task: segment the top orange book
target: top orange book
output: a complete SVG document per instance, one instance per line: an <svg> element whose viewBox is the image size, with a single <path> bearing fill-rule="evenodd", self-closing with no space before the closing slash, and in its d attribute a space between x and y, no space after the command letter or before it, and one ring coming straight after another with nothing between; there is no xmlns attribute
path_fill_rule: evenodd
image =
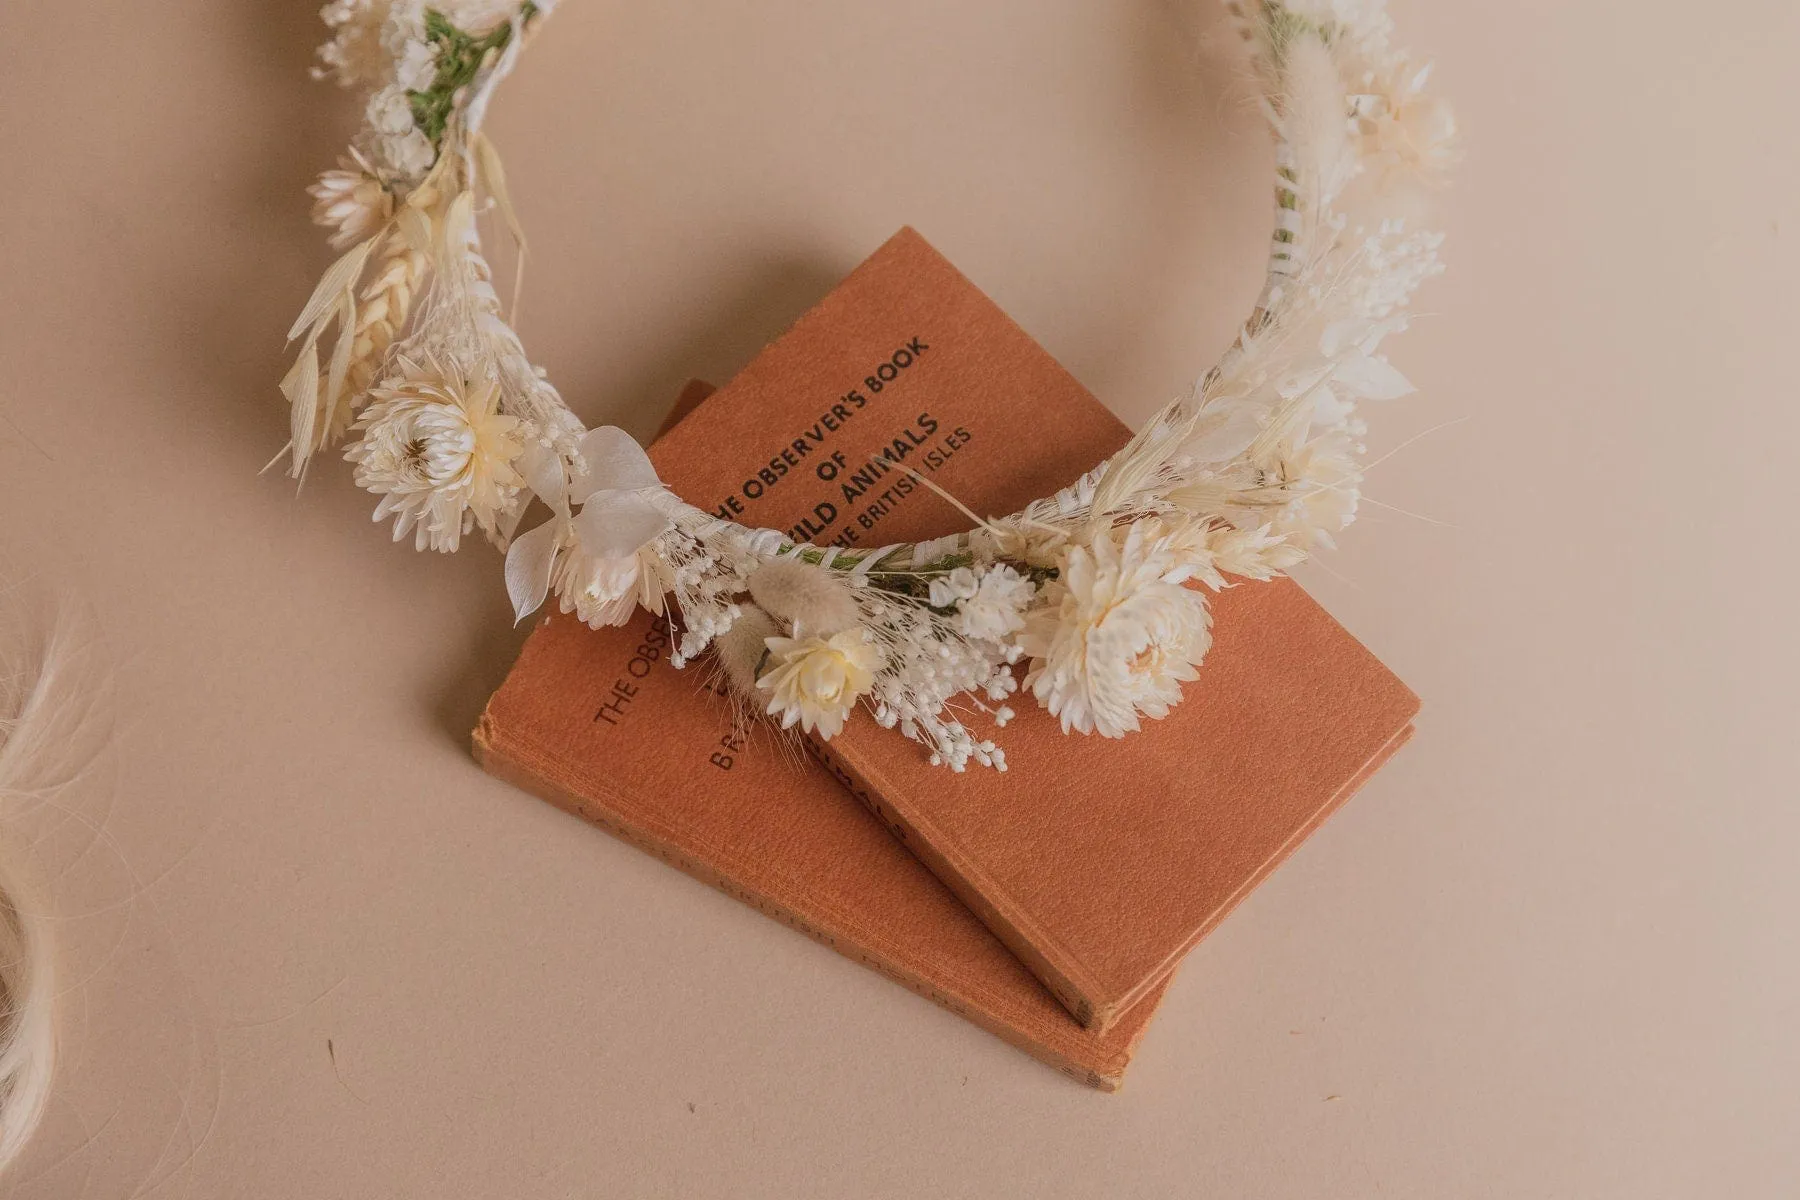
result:
<svg viewBox="0 0 1800 1200"><path fill-rule="evenodd" d="M1066 734L1028 695L1014 701L1017 718L992 736L1007 751L1007 773L972 767L961 775L928 764L926 749L860 713L823 749L848 783L1085 1025L1104 1031L1166 978L1182 956L1408 737L1418 699L1295 583L1240 583L1213 598L1215 644L1172 714L1121 740ZM778 525L798 540L870 549L955 532L967 519L900 471L868 465L880 455L914 468L979 513L1005 514L1072 481L1123 445L1129 432L1046 352L915 232L904 229L652 450L659 473L691 501L748 524Z"/></svg>

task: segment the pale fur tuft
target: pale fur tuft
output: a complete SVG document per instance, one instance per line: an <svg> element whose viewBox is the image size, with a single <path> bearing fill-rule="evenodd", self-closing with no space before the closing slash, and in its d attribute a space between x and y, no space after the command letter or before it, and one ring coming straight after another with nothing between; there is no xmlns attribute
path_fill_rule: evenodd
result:
<svg viewBox="0 0 1800 1200"><path fill-rule="evenodd" d="M1315 36L1298 36L1288 45L1285 66L1286 93L1279 126L1291 152L1302 227L1296 231L1294 253L1303 262L1315 260L1326 248L1321 242L1330 235L1317 224L1332 210L1334 202L1356 173L1357 161L1350 135L1350 114L1346 106L1344 81L1331 49Z"/></svg>
<svg viewBox="0 0 1800 1200"><path fill-rule="evenodd" d="M791 558L772 560L759 567L750 577L747 585L751 596L762 609L791 628L797 637L830 637L860 623L860 612L853 595L832 571Z"/></svg>
<svg viewBox="0 0 1800 1200"><path fill-rule="evenodd" d="M714 646L720 667L734 695L759 711L766 706L766 697L758 692L757 681L760 667L767 652L766 638L781 636L781 630L768 613L753 605L743 605L740 614L729 629L715 639Z"/></svg>

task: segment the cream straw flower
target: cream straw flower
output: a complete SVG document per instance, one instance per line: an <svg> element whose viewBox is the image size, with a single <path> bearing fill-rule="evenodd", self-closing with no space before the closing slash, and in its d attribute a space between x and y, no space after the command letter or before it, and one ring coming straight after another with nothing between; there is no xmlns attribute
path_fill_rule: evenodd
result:
<svg viewBox="0 0 1800 1200"><path fill-rule="evenodd" d="M335 249L342 250L371 236L381 229L393 212L393 197L385 190L360 152L352 147L349 158L340 158L338 168L325 171L307 191L316 199L311 215L314 223L331 230L330 245Z"/></svg>
<svg viewBox="0 0 1800 1200"><path fill-rule="evenodd" d="M356 465L355 483L382 497L374 519L395 515L395 541L414 529L416 549L456 551L462 534L475 526L494 536L499 518L516 501L523 480L513 465L523 451L518 419L497 412L501 389L491 377L465 381L459 372L438 370L434 363L418 364L402 359L402 374L378 386L356 426L364 436L346 450L346 458Z"/></svg>
<svg viewBox="0 0 1800 1200"><path fill-rule="evenodd" d="M1192 571L1146 521L1129 526L1121 543L1112 536L1098 537L1090 547L1070 546L1061 561L1058 578L1046 587L1047 603L1030 614L1018 641L1031 660L1026 682L1040 702L1061 721L1063 730L1117 737L1140 728L1140 715L1160 720L1181 697L1180 684L1197 678L1196 667L1210 645L1210 619L1202 594L1182 585Z"/></svg>
<svg viewBox="0 0 1800 1200"><path fill-rule="evenodd" d="M1417 68L1402 60L1371 80L1369 93L1354 98L1355 111L1354 127L1360 139L1364 155L1381 171L1409 174L1430 186L1442 186L1461 157L1454 111L1445 101L1425 90L1432 66Z"/></svg>
<svg viewBox="0 0 1800 1200"><path fill-rule="evenodd" d="M881 651L861 626L835 633L828 639L815 636L803 638L771 637L766 639L771 663L757 681L758 688L769 693L768 715L780 717L783 729L799 724L803 730L825 739L837 735L858 699L869 692L884 659Z"/></svg>

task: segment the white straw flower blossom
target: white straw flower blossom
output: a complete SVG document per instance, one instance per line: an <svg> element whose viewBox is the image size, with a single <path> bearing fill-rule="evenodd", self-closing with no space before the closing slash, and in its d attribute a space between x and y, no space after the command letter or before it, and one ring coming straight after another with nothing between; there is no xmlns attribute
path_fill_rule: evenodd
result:
<svg viewBox="0 0 1800 1200"><path fill-rule="evenodd" d="M1183 585L1192 568L1171 551L1167 538L1154 538L1145 522L1128 527L1121 544L1111 536L1097 537L1091 546L1072 545L1064 555L1057 579L1046 587L1046 604L1031 613L1018 642L1031 659L1026 683L1040 702L1060 720L1063 730L1117 737L1140 728L1140 715L1159 720L1181 699L1181 684L1197 678L1196 667L1210 645L1210 618L1202 594Z"/></svg>
<svg viewBox="0 0 1800 1200"><path fill-rule="evenodd" d="M857 701L871 690L884 655L865 630L857 626L824 638L816 636L803 638L771 637L766 639L770 663L757 682L758 688L769 693L768 715L779 717L783 729L799 724L803 730L826 740L839 733Z"/></svg>
<svg viewBox="0 0 1800 1200"><path fill-rule="evenodd" d="M413 530L416 548L448 552L458 549L462 534L477 526L492 536L498 533L499 517L515 503L523 480L513 466L523 451L518 419L498 412L500 388L491 377L464 380L459 373L401 359L402 374L372 390L373 402L355 425L363 437L347 449L345 457L355 465L355 483L382 497L374 520L395 516L395 541Z"/></svg>

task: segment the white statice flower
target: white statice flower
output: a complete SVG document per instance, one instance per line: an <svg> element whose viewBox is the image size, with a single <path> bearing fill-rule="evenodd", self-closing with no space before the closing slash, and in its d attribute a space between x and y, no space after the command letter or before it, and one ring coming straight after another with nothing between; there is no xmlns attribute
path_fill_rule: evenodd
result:
<svg viewBox="0 0 1800 1200"><path fill-rule="evenodd" d="M961 567L931 580L928 586L928 601L934 608L945 609L953 608L962 600L974 595L977 588L977 579L974 571L966 567Z"/></svg>
<svg viewBox="0 0 1800 1200"><path fill-rule="evenodd" d="M371 94L365 110L365 115L371 132L384 137L394 137L402 135L415 128L414 111L406 90L397 84L391 84Z"/></svg>
<svg viewBox="0 0 1800 1200"><path fill-rule="evenodd" d="M363 437L347 449L345 457L355 465L354 482L381 497L374 519L395 516L395 541L412 530L416 548L448 552L458 549L461 535L476 527L495 537L500 519L516 502L523 480L514 467L523 450L519 419L498 412L500 387L492 378L465 379L459 371L440 370L432 363L416 364L402 359L402 373L372 390L372 401L355 425Z"/></svg>
<svg viewBox="0 0 1800 1200"><path fill-rule="evenodd" d="M485 36L519 12L520 0L445 0L429 4L422 0L331 0L321 11L321 18L331 32L331 38L318 51L320 66L313 71L317 78L333 77L343 86L377 86L391 82L417 91L429 88L436 75L436 48L426 37L425 16L428 9L438 9L455 28L476 37Z"/></svg>
<svg viewBox="0 0 1800 1200"><path fill-rule="evenodd" d="M415 125L412 104L405 89L397 84L390 84L371 95L365 110L367 127L359 145L376 173L385 179L409 185L418 183L435 161L436 152L429 139Z"/></svg>
<svg viewBox="0 0 1800 1200"><path fill-rule="evenodd" d="M1040 702L1060 720L1063 729L1117 738L1140 728L1140 716L1160 720L1181 697L1181 684L1197 678L1196 667L1210 646L1210 617L1202 594L1183 585L1192 571L1148 522L1127 526L1122 537L1100 536L1089 546L1069 546L1060 564L1058 578L1046 587L1046 604L1030 614L1018 643L1031 658L1026 683Z"/></svg>
<svg viewBox="0 0 1800 1200"><path fill-rule="evenodd" d="M1432 66L1420 68L1402 59L1369 76L1366 92L1355 96L1353 124L1364 158L1386 177L1407 175L1429 186L1442 186L1461 157L1455 114L1447 102L1426 90Z"/></svg>
<svg viewBox="0 0 1800 1200"><path fill-rule="evenodd" d="M386 185L415 185L435 162L436 152L429 139L415 127L409 92L429 90L437 75L437 46L425 36L425 0L333 0L320 13L333 36L318 52L321 65L314 74L334 77L341 85L371 88L365 111L365 129L357 140L367 168ZM492 5L485 0L476 16L485 21Z"/></svg>
<svg viewBox="0 0 1800 1200"><path fill-rule="evenodd" d="M330 246L342 250L375 234L393 213L393 198L374 175L360 152L352 148L349 158L340 158L338 168L325 171L307 190L315 201L311 216L315 223L332 231Z"/></svg>
<svg viewBox="0 0 1800 1200"><path fill-rule="evenodd" d="M1034 583L1008 564L999 563L978 572L968 567L960 567L932 581L929 587L929 601L936 609L955 608L953 626L963 637L1001 643L1024 626L1024 613L1036 592Z"/></svg>
<svg viewBox="0 0 1800 1200"><path fill-rule="evenodd" d="M436 160L437 151L423 132L415 128L402 135L378 140L375 145L379 161L391 179L409 187L421 182Z"/></svg>
<svg viewBox="0 0 1800 1200"><path fill-rule="evenodd" d="M427 44L425 18L427 7L435 7L426 0L388 0L384 19L378 37L390 63L397 63L405 57L409 46L415 44Z"/></svg>
<svg viewBox="0 0 1800 1200"><path fill-rule="evenodd" d="M596 557L585 552L575 539L558 558L553 584L562 613L572 613L593 629L626 624L640 605L656 616L664 612L665 594L674 584L674 574L654 544L647 545L634 554L619 558Z"/></svg>
<svg viewBox="0 0 1800 1200"><path fill-rule="evenodd" d="M429 42L409 39L403 43L400 53L394 60L394 83L402 89L420 91L428 90L434 82L437 74L436 48Z"/></svg>
<svg viewBox="0 0 1800 1200"><path fill-rule="evenodd" d="M804 731L828 740L840 731L857 701L871 690L883 662L883 653L864 628L858 627L838 632L830 637L768 637L769 663L756 685L770 695L767 714L779 717L784 729L799 724Z"/></svg>

